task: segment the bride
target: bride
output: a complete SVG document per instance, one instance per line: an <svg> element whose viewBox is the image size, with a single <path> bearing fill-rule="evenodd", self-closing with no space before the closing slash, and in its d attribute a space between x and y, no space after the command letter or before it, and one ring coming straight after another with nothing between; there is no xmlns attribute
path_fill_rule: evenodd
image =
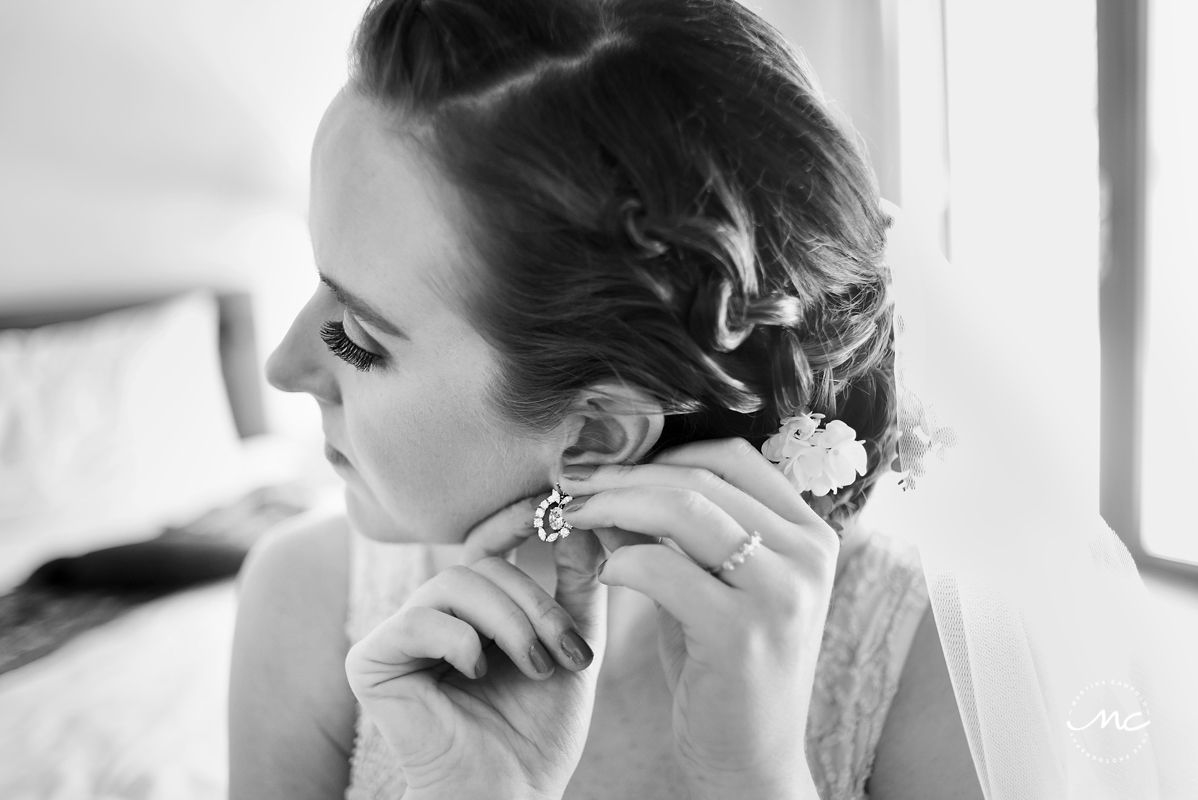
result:
<svg viewBox="0 0 1198 800"><path fill-rule="evenodd" d="M313 396L321 412L328 459L345 482L346 515L276 536L254 550L244 574L229 695L232 798L965 798L982 796L916 549L863 521L863 509L891 467L900 435L889 271L884 260L888 221L857 140L831 116L810 75L774 29L733 0L376 0L353 41L351 81L330 103L312 151L310 230L320 283L267 365L273 386Z"/></svg>

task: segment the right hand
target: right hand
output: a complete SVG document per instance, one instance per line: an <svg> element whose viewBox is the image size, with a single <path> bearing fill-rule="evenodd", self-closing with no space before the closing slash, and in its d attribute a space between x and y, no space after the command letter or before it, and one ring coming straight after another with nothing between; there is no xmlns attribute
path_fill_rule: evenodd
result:
<svg viewBox="0 0 1198 800"><path fill-rule="evenodd" d="M350 687L400 761L411 796L462 797L560 798L580 759L588 731L606 635L606 588L595 579L604 550L591 532L581 530L553 545L558 586L553 598L523 571L497 555L531 535L531 505L522 500L476 528L466 542L467 562L442 571L418 588L393 615L350 649L345 664ZM536 666L537 655L550 669L546 672Z"/></svg>

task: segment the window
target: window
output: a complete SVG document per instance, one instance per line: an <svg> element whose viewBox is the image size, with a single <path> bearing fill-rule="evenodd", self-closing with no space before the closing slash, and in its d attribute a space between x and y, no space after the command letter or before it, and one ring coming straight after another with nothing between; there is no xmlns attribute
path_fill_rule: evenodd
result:
<svg viewBox="0 0 1198 800"><path fill-rule="evenodd" d="M1143 365L1141 530L1144 547L1149 553L1198 565L1198 511L1194 499L1198 470L1198 437L1193 416L1198 410L1198 241L1194 234L1198 216L1198 111L1194 98L1193 76L1198 75L1198 54L1191 39L1198 28L1198 6L1191 0L1152 0L1147 7L1146 79L1145 272Z"/></svg>
<svg viewBox="0 0 1198 800"><path fill-rule="evenodd" d="M1196 314L1189 301L1198 282L1192 273L1195 249L1186 239L1194 224L1195 203L1185 181L1198 177L1198 164L1185 139L1197 130L1184 81L1198 64L1198 58L1179 25L1193 24L1197 15L1188 0L1098 0L1100 162L1104 189L1103 264L1100 290L1103 375L1101 511L1142 567L1151 566L1198 576L1198 533L1191 499L1197 471L1192 453L1198 439L1187 427L1198 396L1193 370Z"/></svg>
<svg viewBox="0 0 1198 800"><path fill-rule="evenodd" d="M1191 78L1198 73L1198 50L1189 41L1198 26L1198 4L1190 0L1081 0L1077 2L942 0L876 0L845 4L792 0L760 0L760 4L806 50L830 95L860 130L878 169L882 192L921 228L937 237L955 266L1009 276L1011 285L1063 300L1060 314L1044 320L1057 351L1026 358L1053 362L1044 379L1045 412L1080 446L1071 467L1091 474L1098 510L1140 563L1198 575L1198 511L1191 500L1198 477L1198 426L1190 420L1198 401L1198 236L1198 123Z"/></svg>

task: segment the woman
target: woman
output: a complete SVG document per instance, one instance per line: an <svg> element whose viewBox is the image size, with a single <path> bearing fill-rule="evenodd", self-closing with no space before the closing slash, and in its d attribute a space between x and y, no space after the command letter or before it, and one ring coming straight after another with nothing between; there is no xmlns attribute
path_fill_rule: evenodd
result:
<svg viewBox="0 0 1198 800"><path fill-rule="evenodd" d="M330 104L313 144L310 228L321 281L267 367L276 388L311 393L321 410L329 458L346 482L346 518L281 535L255 551L244 578L231 687L232 796L238 797L508 797L981 797L914 554L860 523L860 512L893 457L897 434L891 308L882 258L887 224L870 171L852 135L832 118L808 74L773 28L732 0L433 0L372 3L355 38L352 81ZM813 412L851 427L869 467L835 492L801 492L759 450L785 418ZM549 545L532 536L535 509L557 485L574 497L563 513L576 532Z"/></svg>

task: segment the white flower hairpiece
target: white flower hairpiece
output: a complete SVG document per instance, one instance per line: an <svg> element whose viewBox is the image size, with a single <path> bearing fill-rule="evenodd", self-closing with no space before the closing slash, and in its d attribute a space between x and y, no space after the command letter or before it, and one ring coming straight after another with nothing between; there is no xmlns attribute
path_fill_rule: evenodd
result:
<svg viewBox="0 0 1198 800"><path fill-rule="evenodd" d="M830 420L820 429L823 413L810 413L786 417L782 420L780 429L761 446L762 453L775 464L800 492L809 491L816 496L823 496L830 492L836 494L838 490L854 482L858 475L865 475L869 466L863 440L855 440L855 430L841 420Z"/></svg>

